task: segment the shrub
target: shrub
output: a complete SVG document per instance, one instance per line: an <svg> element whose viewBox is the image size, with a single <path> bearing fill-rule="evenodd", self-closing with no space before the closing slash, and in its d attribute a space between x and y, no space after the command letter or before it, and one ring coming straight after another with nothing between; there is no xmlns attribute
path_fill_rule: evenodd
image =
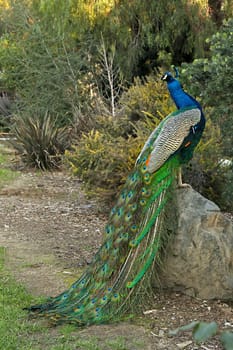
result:
<svg viewBox="0 0 233 350"><path fill-rule="evenodd" d="M89 132L83 135L73 147L72 151L66 151L65 155L71 167L74 174L79 176L84 182L84 186L89 194L102 197L107 202L113 200L122 184L124 183L128 174L133 167L136 159L148 136L164 116L166 116L172 109L168 101L169 97L166 89L166 85L160 81L160 77L154 75L142 80L137 79L134 84L122 97L120 103L125 106L124 111L127 115L116 118L103 116L96 117L94 128ZM139 120L132 122L132 113L137 113Z"/></svg>
<svg viewBox="0 0 233 350"><path fill-rule="evenodd" d="M134 84L130 87L128 91L123 94L120 102L124 107L126 113L131 120L135 120L144 119L145 114L153 115L153 118L156 118L159 123L163 118L165 116L171 112L174 108L168 92L165 83L161 81L161 75L163 74L158 73L146 77L142 79L138 78L135 79Z"/></svg>
<svg viewBox="0 0 233 350"><path fill-rule="evenodd" d="M220 130L219 136L215 138L212 148L209 147L209 153L203 158L203 162L207 170L207 185L204 189L204 193L211 199L217 202L222 209L232 211L233 189L233 177L232 172L233 152L232 144L233 122L233 109L232 98L233 80L232 76L233 58L233 18L223 24L219 31L208 40L210 47L209 58L196 60L191 64L183 64L182 77L183 82L190 82L189 88L190 94L198 95L205 111L207 119L211 119L212 125L212 130ZM209 158L213 164L212 169L209 168ZM222 165L228 161L229 161L229 166ZM202 154L202 149L199 150ZM222 140L221 144L219 140Z"/></svg>
<svg viewBox="0 0 233 350"><path fill-rule="evenodd" d="M220 157L221 141L221 132L219 128L214 128L211 120L207 119L206 127L200 142L197 147L195 151L194 155L192 159L188 164L184 166L184 181L190 183L194 189L200 192L208 197L210 197L212 190L212 174L216 174L216 173L220 167L220 163L221 155Z"/></svg>
<svg viewBox="0 0 233 350"><path fill-rule="evenodd" d="M112 201L121 186L125 181L128 174L133 167L137 156L145 140L145 135L141 135L137 137L130 136L126 139L121 136L114 137L109 133L105 131L99 131L93 129L88 134L84 134L77 146L73 146L72 151L66 151L65 155L73 171L74 175L78 175L83 181L88 194L98 196L103 198L105 202Z"/></svg>
<svg viewBox="0 0 233 350"><path fill-rule="evenodd" d="M44 170L54 168L58 168L61 164L61 156L69 145L68 136L68 132L66 128L61 128L57 127L55 119L46 114L45 114L43 118L33 118L29 116L19 117L15 117L15 125L13 129L13 134L16 138L12 142L14 147L19 153L22 159L27 165L36 167Z"/></svg>

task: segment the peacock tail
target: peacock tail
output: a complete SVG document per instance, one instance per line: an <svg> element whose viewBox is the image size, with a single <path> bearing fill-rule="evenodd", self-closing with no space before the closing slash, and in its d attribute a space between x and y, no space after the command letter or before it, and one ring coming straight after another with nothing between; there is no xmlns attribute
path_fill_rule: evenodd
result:
<svg viewBox="0 0 233 350"><path fill-rule="evenodd" d="M150 275L154 273L154 266L157 262L164 238L164 211L173 194L177 170L181 164L191 158L193 150L201 133L197 130L190 132L191 128L199 123L201 119L200 109L195 105L182 107L164 119L151 135L142 150L132 171L129 175L109 216L104 235L104 241L88 267L81 277L66 291L43 304L30 307L30 310L46 316L54 323L70 322L81 326L106 322L120 318L130 310L132 305L136 304L140 295L150 279Z"/></svg>

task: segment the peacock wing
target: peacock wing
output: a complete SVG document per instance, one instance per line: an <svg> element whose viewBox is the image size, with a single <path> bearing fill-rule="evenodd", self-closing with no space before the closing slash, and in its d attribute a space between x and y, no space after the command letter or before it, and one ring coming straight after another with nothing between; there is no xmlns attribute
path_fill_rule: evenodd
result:
<svg viewBox="0 0 233 350"><path fill-rule="evenodd" d="M148 159L147 166L149 172L152 173L156 171L166 162L169 157L179 150L182 145L184 140L189 134L193 127L200 121L201 117L201 111L197 108L192 108L190 109L181 109L177 112L173 113L167 117L162 125L158 135L155 139L152 146L152 150L150 155ZM149 138L150 142L154 139Z"/></svg>

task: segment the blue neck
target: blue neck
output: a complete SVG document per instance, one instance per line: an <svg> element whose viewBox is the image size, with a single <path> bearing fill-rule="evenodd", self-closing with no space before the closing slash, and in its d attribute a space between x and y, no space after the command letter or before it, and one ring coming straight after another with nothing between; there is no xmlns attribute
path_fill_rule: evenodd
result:
<svg viewBox="0 0 233 350"><path fill-rule="evenodd" d="M179 81L173 78L173 79L166 83L171 96L178 109L184 108L187 107L191 107L193 106L198 108L201 109L201 107L199 103L191 96L185 92L184 92Z"/></svg>

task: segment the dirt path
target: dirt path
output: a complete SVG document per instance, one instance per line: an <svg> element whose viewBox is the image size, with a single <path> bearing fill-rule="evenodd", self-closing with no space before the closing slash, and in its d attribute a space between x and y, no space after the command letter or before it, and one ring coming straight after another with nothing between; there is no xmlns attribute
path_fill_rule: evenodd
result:
<svg viewBox="0 0 233 350"><path fill-rule="evenodd" d="M54 295L60 292L75 280L85 266L90 262L93 255L100 245L102 237L102 231L106 218L98 213L98 204L87 199L81 190L79 181L71 178L67 174L61 173L40 174L36 173L24 173L10 185L4 187L0 192L0 246L6 247L7 265L17 280L24 284L33 295ZM222 328L232 323L232 308L228 305L219 301L207 302L192 299L175 293L160 293L155 298L155 309L139 321L147 327L138 326L127 323L110 326L95 326L82 331L84 337L88 331L89 335L99 336L110 339L114 336L125 336L128 350L147 349L169 350L184 349L188 350L207 349L223 349L216 339L209 341L206 348L195 346L189 334L185 334L174 338L167 337L168 330L190 322L194 320L216 320ZM137 345L136 340L140 340Z"/></svg>
<svg viewBox="0 0 233 350"><path fill-rule="evenodd" d="M58 293L64 287L66 278L73 279L79 272L91 259L101 242L101 233L104 223L104 219L94 214L95 203L86 200L80 188L79 182L71 179L63 173L46 174L24 173L15 181L1 190L0 195L0 246L7 247L8 264L17 272L17 278L24 283L33 294L42 295L49 295Z"/></svg>

